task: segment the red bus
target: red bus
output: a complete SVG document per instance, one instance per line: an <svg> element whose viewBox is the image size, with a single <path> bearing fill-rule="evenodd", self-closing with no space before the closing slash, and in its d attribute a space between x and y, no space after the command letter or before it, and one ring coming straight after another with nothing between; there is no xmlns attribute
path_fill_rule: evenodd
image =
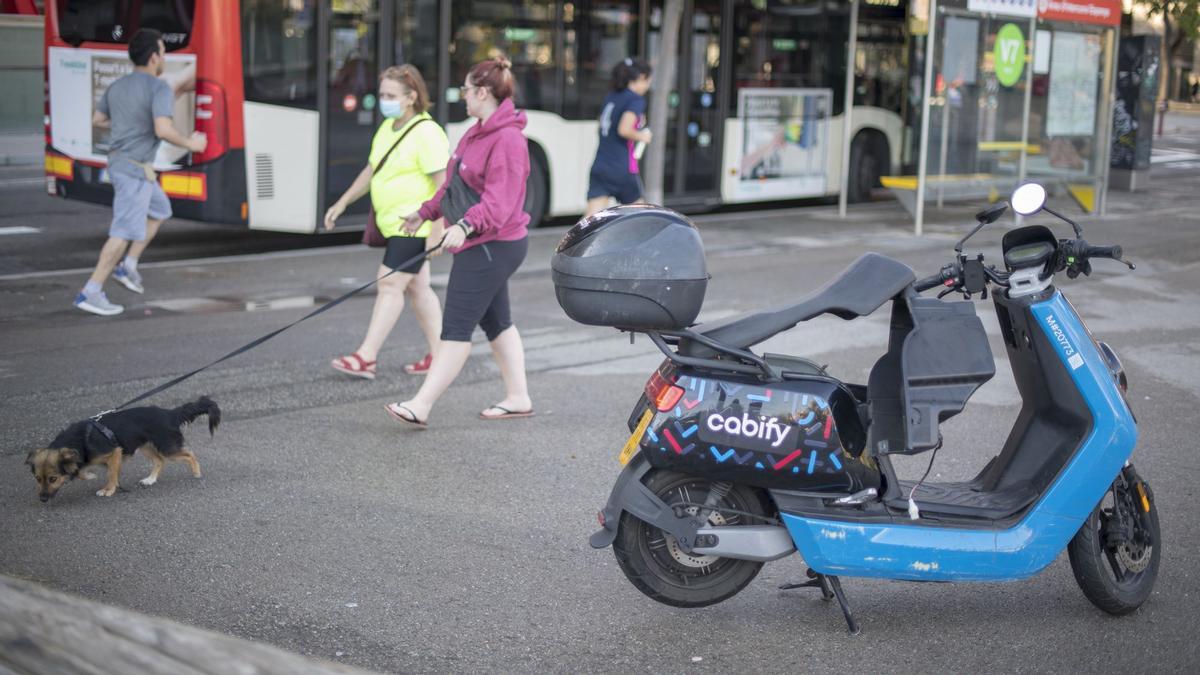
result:
<svg viewBox="0 0 1200 675"><path fill-rule="evenodd" d="M297 232L317 232L320 216L362 169L379 116L375 102L376 74L390 63L413 62L427 79L436 117L454 143L469 125L457 89L471 63L504 53L514 64L519 105L528 111L531 170L525 207L535 219L583 212L589 169L597 141L597 120L612 66L628 56L657 55L662 29L661 2L654 0L64 0L46 0L47 81L46 135L48 189L55 195L104 202L112 198L105 171L105 132L90 127L91 106L110 81L131 67L125 56L127 38L141 26L163 31L168 52L168 79L177 92L177 127L207 133L209 148L196 156L165 146L156 161L163 185L180 217ZM649 124L666 137L665 204L682 209L701 209L720 204L837 195L843 137L852 138L849 199L865 199L880 177L899 167L902 144L907 0L860 3L853 129L843 129L850 4L823 0L689 0L681 25L678 77L670 85L670 118ZM338 226L355 227L355 215L365 215L367 200L360 200Z"/></svg>

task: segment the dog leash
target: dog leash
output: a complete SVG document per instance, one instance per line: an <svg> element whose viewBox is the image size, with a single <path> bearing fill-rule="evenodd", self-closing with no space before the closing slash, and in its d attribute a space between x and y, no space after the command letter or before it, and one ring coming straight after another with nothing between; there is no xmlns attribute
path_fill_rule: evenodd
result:
<svg viewBox="0 0 1200 675"><path fill-rule="evenodd" d="M201 367L175 378L117 406L91 417L90 421L111 441L116 442L111 430L99 423L103 416L127 407L168 389L216 365L255 348L298 324L320 315L404 268L423 261L433 252L442 248L442 242L433 248L425 251L397 265L385 274L338 297L317 308L299 319L254 340Z"/></svg>

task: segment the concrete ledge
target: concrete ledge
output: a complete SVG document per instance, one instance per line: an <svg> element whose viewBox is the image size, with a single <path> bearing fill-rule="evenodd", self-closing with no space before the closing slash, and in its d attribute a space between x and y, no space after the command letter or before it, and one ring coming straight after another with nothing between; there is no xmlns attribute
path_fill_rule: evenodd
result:
<svg viewBox="0 0 1200 675"><path fill-rule="evenodd" d="M339 664L314 660L260 643L251 642L63 594L26 581L0 576L0 671L26 673L180 673L201 674L238 673L320 675L346 675L368 672Z"/></svg>

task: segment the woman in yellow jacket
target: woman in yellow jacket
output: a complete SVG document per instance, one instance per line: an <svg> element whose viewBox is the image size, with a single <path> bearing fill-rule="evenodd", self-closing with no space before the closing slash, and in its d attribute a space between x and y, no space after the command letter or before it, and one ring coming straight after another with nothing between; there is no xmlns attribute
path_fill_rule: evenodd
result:
<svg viewBox="0 0 1200 675"><path fill-rule="evenodd" d="M404 218L433 196L444 180L449 154L447 135L428 113L429 98L423 78L415 67L406 64L387 68L380 77L379 96L380 111L386 118L375 134L367 165L348 189L326 212L324 222L326 229L331 229L346 207L369 192L380 232L387 240L384 260L377 273L381 276L393 268L439 242L442 234L442 223L426 221L411 235L403 228ZM379 350L404 309L406 295L411 302L417 319L428 344L428 352L422 360L405 366L406 373L421 374L427 373L438 343L442 320L440 304L430 284L429 262L421 262L405 268L381 281L367 332L360 346L351 354L334 359L331 364L334 369L352 376L368 379L375 379Z"/></svg>

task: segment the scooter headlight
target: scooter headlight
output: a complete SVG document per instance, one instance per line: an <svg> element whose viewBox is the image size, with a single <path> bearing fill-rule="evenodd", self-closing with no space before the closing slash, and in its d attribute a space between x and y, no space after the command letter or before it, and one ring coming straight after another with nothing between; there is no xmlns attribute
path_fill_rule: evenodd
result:
<svg viewBox="0 0 1200 675"><path fill-rule="evenodd" d="M1106 342L1098 342L1098 345L1111 372L1115 382L1124 395L1128 390L1128 383L1126 374L1122 364L1115 351Z"/></svg>
<svg viewBox="0 0 1200 675"><path fill-rule="evenodd" d="M1115 351L1106 343L1101 341L1097 341L1097 345L1106 362L1115 383L1131 415L1136 423L1136 415L1134 412L1128 396L1128 379L1124 368L1120 360Z"/></svg>

